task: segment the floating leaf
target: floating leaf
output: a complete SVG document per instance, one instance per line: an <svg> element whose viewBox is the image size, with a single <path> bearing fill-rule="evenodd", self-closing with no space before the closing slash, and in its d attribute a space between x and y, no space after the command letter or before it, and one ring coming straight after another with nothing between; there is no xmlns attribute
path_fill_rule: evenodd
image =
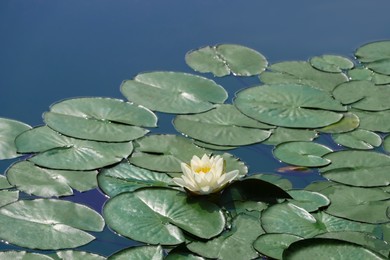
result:
<svg viewBox="0 0 390 260"><path fill-rule="evenodd" d="M387 135L384 139L383 143L383 147L386 152L390 153L390 135Z"/></svg>
<svg viewBox="0 0 390 260"><path fill-rule="evenodd" d="M222 45L208 46L188 52L185 57L186 62L193 70L201 72L210 72L214 74L214 76L220 77L228 75L231 73L237 76L250 76L259 74L264 71L267 66L267 60L262 54L252 49L243 46L230 44L220 44Z"/></svg>
<svg viewBox="0 0 390 260"><path fill-rule="evenodd" d="M260 76L261 81L266 84L281 84L279 83L288 84L301 84L311 86L318 89L331 92L335 87L343 82L346 82L348 79L345 74L341 73L329 73L317 70L311 66L308 62L296 61L288 61L286 62L282 62L271 65L269 68L272 72L263 72Z"/></svg>
<svg viewBox="0 0 390 260"><path fill-rule="evenodd" d="M377 259L375 260L387 259L379 254L364 247L357 244L339 240L326 238L313 238L311 239L300 240L291 244L284 252L282 258L288 260L316 259L331 259L337 256L339 260L346 259Z"/></svg>
<svg viewBox="0 0 390 260"><path fill-rule="evenodd" d="M105 98L75 98L62 101L51 106L50 111L44 114L44 119L47 125L53 129L65 135L77 138L90 140L112 142L122 142L136 139L146 134L149 131L139 126L156 127L157 118L155 114L146 108L117 99Z"/></svg>
<svg viewBox="0 0 390 260"><path fill-rule="evenodd" d="M30 126L21 122L9 119L4 118L0 118L0 160L5 159L9 159L18 157L18 156L14 142L15 138L20 134L25 131L32 128Z"/></svg>
<svg viewBox="0 0 390 260"><path fill-rule="evenodd" d="M67 201L44 199L37 199L35 200L21 200L0 208L0 238L13 244L24 247L38 249L49 250L77 247L89 243L95 237L81 230L94 231L102 231L104 224L103 218L96 212L85 206Z"/></svg>
<svg viewBox="0 0 390 260"><path fill-rule="evenodd" d="M83 140L67 137L57 133L46 126L31 129L18 136L15 142L19 152L30 153L39 153L29 159L32 162L40 166L54 169L75 170L92 170L116 163L130 155L132 151L133 147L131 142L117 143L109 143Z"/></svg>
<svg viewBox="0 0 390 260"><path fill-rule="evenodd" d="M377 42L372 42L364 45L357 49L355 54L359 61L365 64L369 68L374 71L383 74L390 75L390 71L389 67L390 61L390 41L379 41Z"/></svg>
<svg viewBox="0 0 390 260"><path fill-rule="evenodd" d="M339 121L333 124L331 124L322 128L321 128L316 129L317 131L325 133L342 133L351 131L357 128L358 128L360 121L359 117L352 113L349 113L349 112L344 114L342 119Z"/></svg>
<svg viewBox="0 0 390 260"><path fill-rule="evenodd" d="M5 205L9 204L18 200L19 196L19 191L4 190L0 190L0 207L1 207Z"/></svg>
<svg viewBox="0 0 390 260"><path fill-rule="evenodd" d="M372 131L385 132L390 132L390 110L378 111L380 112L365 111L354 109L350 111L352 112L358 116L360 120L360 123L359 128Z"/></svg>
<svg viewBox="0 0 390 260"><path fill-rule="evenodd" d="M283 189L284 190L288 190L292 189L292 184L289 180L282 177L281 175L277 174L253 174L248 177L249 179L253 179L252 178L263 180L271 183Z"/></svg>
<svg viewBox="0 0 390 260"><path fill-rule="evenodd" d="M62 196L68 196L73 194L72 188L81 192L89 190L97 187L97 179L96 181L97 171L83 171L85 172L77 171L53 170L39 167L28 161L22 161L14 164L6 170L7 178L9 182L20 190L30 194L43 197Z"/></svg>
<svg viewBox="0 0 390 260"><path fill-rule="evenodd" d="M159 244L158 246L141 246L133 247L126 249L120 251L114 254L109 257L110 260L126 260L130 259L135 260L143 260L147 259L154 260L162 260L163 258L163 252L162 248Z"/></svg>
<svg viewBox="0 0 390 260"><path fill-rule="evenodd" d="M343 104L348 104L357 109L372 111L380 111L390 109L390 105L388 101L388 96L390 96L390 85L376 85L369 81L349 81L341 84L336 87L333 92L333 96Z"/></svg>
<svg viewBox="0 0 390 260"><path fill-rule="evenodd" d="M390 184L390 181L388 173L390 169L390 156L381 153L366 151L338 151L327 155L323 158L333 161L330 165L320 169L321 174L326 178L341 183L348 185L367 187L382 186L386 186Z"/></svg>
<svg viewBox="0 0 390 260"><path fill-rule="evenodd" d="M333 55L321 55L323 56L318 56L310 58L310 63L313 67L322 71L329 72L338 73L336 72L341 72L344 70L348 70L353 68L354 67L354 63L350 60L347 58L341 56Z"/></svg>
<svg viewBox="0 0 390 260"><path fill-rule="evenodd" d="M388 75L379 74L372 71L367 68L363 67L359 68L356 68L349 71L348 70L348 75L351 79L352 80L366 80L371 81L376 84L378 85L385 84L389 84L390 82L390 76Z"/></svg>
<svg viewBox="0 0 390 260"><path fill-rule="evenodd" d="M273 151L274 156L280 160L286 163L294 165L309 167L317 167L327 165L331 162L329 159L323 158L323 156L331 152L331 149L323 145L311 142L298 142L289 142L280 144L275 147Z"/></svg>
<svg viewBox="0 0 390 260"><path fill-rule="evenodd" d="M206 148L204 149L217 150L222 151L227 150L231 150L237 148L237 146L224 146L218 145L202 142L198 140L194 140L194 144L201 147Z"/></svg>
<svg viewBox="0 0 390 260"><path fill-rule="evenodd" d="M10 185L10 184L7 179L4 175L0 175L0 190L5 189L11 188L14 186Z"/></svg>
<svg viewBox="0 0 390 260"><path fill-rule="evenodd" d="M270 127L248 117L239 112L234 106L226 104L227 105L219 105L214 109L201 114L187 115L180 115L175 118L173 122L174 125L177 130L193 138L204 142L218 145L237 146L255 143L263 141L269 137L271 133L258 128L270 128Z"/></svg>
<svg viewBox="0 0 390 260"><path fill-rule="evenodd" d="M5 260L53 260L53 258L49 256L41 254L28 252L24 251L2 251L4 252L0 252L0 259Z"/></svg>
<svg viewBox="0 0 390 260"><path fill-rule="evenodd" d="M130 192L144 187L152 187L156 186L163 187L167 187L173 183L171 178L167 175L165 173L149 171L149 170L132 165L127 161L125 161L111 168L106 168L101 170L98 176L99 186L103 191L106 194L111 197L115 196L120 193L126 192Z"/></svg>
<svg viewBox="0 0 390 260"><path fill-rule="evenodd" d="M179 246L173 249L174 250L169 251L168 255L163 259L165 260L204 260L206 259L200 256L196 255L195 255L186 248L186 247Z"/></svg>
<svg viewBox="0 0 390 260"><path fill-rule="evenodd" d="M272 135L262 143L264 144L271 145L275 145L286 142L291 141L311 141L318 136L317 132L313 130L305 129L296 129L280 127L276 128L272 130Z"/></svg>
<svg viewBox="0 0 390 260"><path fill-rule="evenodd" d="M373 132L361 129L357 129L353 131L345 133L337 134L332 135L333 140L337 143L344 146L354 149L372 149L381 145L382 141L381 137L377 134Z"/></svg>
<svg viewBox="0 0 390 260"><path fill-rule="evenodd" d="M207 242L193 242L187 245L188 249L200 255L208 258L227 259L252 259L258 256L257 252L253 249L252 244L258 236L264 232L257 218L243 214L236 217L233 221L231 230L216 238Z"/></svg>
<svg viewBox="0 0 390 260"><path fill-rule="evenodd" d="M190 74L175 72L151 72L139 74L132 80L124 81L121 87L122 94L129 100L133 102L144 106L152 110L161 112L182 114L203 112L212 109L215 103L223 103L227 98L227 93L224 88L217 84L213 81L206 78Z"/></svg>
<svg viewBox="0 0 390 260"><path fill-rule="evenodd" d="M268 233L262 235L255 241L253 246L256 250L262 254L272 258L273 259L282 259L283 251L288 248L290 244L296 241L304 239L301 237L289 234L272 234Z"/></svg>
<svg viewBox="0 0 390 260"><path fill-rule="evenodd" d="M68 250L63 250L65 251L60 251L56 252L56 254L61 260L64 259L64 260L69 259L73 259L92 260L105 260L106 258L102 256L95 254L90 253L82 251Z"/></svg>
<svg viewBox="0 0 390 260"><path fill-rule="evenodd" d="M289 192L288 190L289 195L294 199L291 200L290 198L289 202L295 205L304 209L309 212L313 212L317 210L322 207L328 206L330 204L330 200L325 196L320 193L316 192L313 192L305 190L290 190Z"/></svg>
<svg viewBox="0 0 390 260"><path fill-rule="evenodd" d="M217 235L222 232L225 222L223 214L219 208L214 204L200 198L188 198L185 193L169 189L154 188L156 189L143 189L130 193L123 193L111 199L105 204L103 212L107 225L115 231L122 235L130 238L136 240L151 244L173 245L183 243L185 240L183 230L198 237L208 239Z"/></svg>
<svg viewBox="0 0 390 260"><path fill-rule="evenodd" d="M343 115L332 111L344 111L347 109L335 100L326 92L307 86L295 84L283 84L281 85L266 85L248 88L243 90L238 93L234 102L236 106L240 111L248 116L265 123L273 125L289 127L304 128L316 128L326 126L340 120Z"/></svg>

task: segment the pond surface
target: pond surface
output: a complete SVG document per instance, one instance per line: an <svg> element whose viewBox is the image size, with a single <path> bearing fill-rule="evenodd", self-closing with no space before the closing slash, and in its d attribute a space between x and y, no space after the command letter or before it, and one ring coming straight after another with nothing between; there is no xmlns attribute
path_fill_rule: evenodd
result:
<svg viewBox="0 0 390 260"><path fill-rule="evenodd" d="M236 1L181 1L177 0L157 1L120 0L116 1L42 0L25 1L21 0L1 0L0 5L0 88L0 117L11 118L35 126L43 124L41 115L52 103L68 98L89 96L123 98L118 88L122 81L133 77L140 72L164 70L194 73L185 63L184 56L189 51L203 46L224 43L240 44L254 49L265 55L270 63L292 60L306 60L313 56L325 54L334 54L352 58L356 48L367 42L390 39L389 17L390 2L386 0L364 1L266 1L262 0ZM285 165L274 158L271 152L272 146L252 145L231 152L246 162L251 173L260 172L275 172ZM137 243L115 236L106 228L104 233L96 234L97 240L80 249L107 256L118 250ZM235 92L258 82L256 78L242 78L225 77L213 79L229 91L229 103ZM106 197L94 189L66 199L86 204L100 211ZM291 175L286 174L297 188L302 188L312 181L321 178L317 173L298 172ZM152 131L158 133L176 133L171 124L172 116L158 113L160 127ZM4 172L14 160L0 161L0 172ZM336 145L322 136L322 142L336 150ZM19 249L0 242L0 249Z"/></svg>

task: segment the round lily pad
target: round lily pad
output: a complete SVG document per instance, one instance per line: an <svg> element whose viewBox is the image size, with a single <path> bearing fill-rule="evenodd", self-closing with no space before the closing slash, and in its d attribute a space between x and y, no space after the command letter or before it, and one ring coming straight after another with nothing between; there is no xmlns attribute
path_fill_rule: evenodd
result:
<svg viewBox="0 0 390 260"><path fill-rule="evenodd" d="M150 259L153 260L162 260L164 256L162 247L160 245L156 246L138 246L125 249L118 252L110 256L110 260L129 260L127 259L138 260Z"/></svg>
<svg viewBox="0 0 390 260"><path fill-rule="evenodd" d="M12 244L28 248L47 250L52 250L64 248L71 248L81 246L92 241L94 237L82 230L99 232L102 231L104 224L103 218L96 212L86 206L67 201L46 199L38 199L34 200L22 200L12 203L0 208L0 223L2 227L0 231L0 238Z"/></svg>
<svg viewBox="0 0 390 260"><path fill-rule="evenodd" d="M191 115L180 115L175 118L173 122L174 125L177 130L195 139L208 143L219 145L235 146L251 144L263 141L270 136L271 132L260 129L258 128L270 128L270 127L248 117L239 112L234 106L225 104L227 105L220 105L213 109L204 113Z"/></svg>
<svg viewBox="0 0 390 260"><path fill-rule="evenodd" d="M111 199L105 204L103 212L104 217L108 226L120 234L129 238L151 244L173 245L183 243L185 240L183 232L184 231L201 238L208 239L221 233L225 225L225 220L222 211L213 203L197 198L188 198L185 193L169 189L154 188L156 189L144 189L129 193L123 193Z"/></svg>
<svg viewBox="0 0 390 260"><path fill-rule="evenodd" d="M276 128L271 130L272 132L271 136L262 143L264 144L271 145L275 145L286 142L293 141L311 141L316 138L318 134L315 130L305 129L296 129L290 128L278 127Z"/></svg>
<svg viewBox="0 0 390 260"><path fill-rule="evenodd" d="M316 130L320 132L327 133L340 133L349 132L357 128L358 128L359 124L360 124L360 120L358 116L352 113L348 112L348 113L343 114L343 118L339 121L335 123L321 128L317 128Z"/></svg>
<svg viewBox="0 0 390 260"><path fill-rule="evenodd" d="M277 234L267 233L258 237L256 241L255 241L253 245L256 250L262 254L272 258L273 259L282 259L283 251L288 248L290 244L296 241L303 239L303 238L295 235L289 234Z"/></svg>
<svg viewBox="0 0 390 260"><path fill-rule="evenodd" d="M19 191L9 190L0 190L0 207L1 207L16 201L19 199Z"/></svg>
<svg viewBox="0 0 390 260"><path fill-rule="evenodd" d="M390 41L378 41L376 42L372 42L364 45L357 49L355 54L359 61L365 64L367 67L376 72L387 75L390 75L390 71L389 67L390 61Z"/></svg>
<svg viewBox="0 0 390 260"><path fill-rule="evenodd" d="M28 125L21 122L9 119L4 118L0 118L0 160L5 159L11 159L19 156L21 155L17 153L16 148L14 142L16 137L23 132L32 128Z"/></svg>
<svg viewBox="0 0 390 260"><path fill-rule="evenodd" d="M322 194L317 192L313 192L305 190L291 190L287 192L291 195L291 197L294 199L290 199L289 202L295 205L304 209L309 212L313 212L317 210L322 207L328 206L330 204L330 200L325 196Z"/></svg>
<svg viewBox="0 0 390 260"><path fill-rule="evenodd" d="M365 111L354 109L350 111L355 114L359 117L360 121L360 123L359 128L372 131L385 132L385 133L390 132L390 110L378 111L379 112L371 111Z"/></svg>
<svg viewBox="0 0 390 260"><path fill-rule="evenodd" d="M318 89L330 92L338 85L349 80L346 75L342 73L331 73L320 71L312 67L309 62L297 61L288 61L273 64L269 67L270 71L265 71L260 75L260 79L263 83L268 84L301 84L311 86Z"/></svg>
<svg viewBox="0 0 390 260"><path fill-rule="evenodd" d="M390 169L390 156L380 153L368 151L350 151L340 151L328 154L324 158L329 160L333 163L325 167L320 169L321 174L326 178L343 184L357 186L365 187L386 186L390 184L390 181L388 173Z"/></svg>
<svg viewBox="0 0 390 260"><path fill-rule="evenodd" d="M329 72L338 73L336 72L341 72L344 70L352 69L354 67L354 63L350 60L347 58L341 56L335 55L321 55L323 56L318 56L310 58L310 63L313 67L322 71Z"/></svg>
<svg viewBox="0 0 390 260"><path fill-rule="evenodd" d="M210 72L219 77L225 76L231 73L237 76L251 76L259 74L264 71L267 66L267 59L261 54L254 50L244 46L231 44L220 44L222 45L208 46L188 52L185 57L186 63L196 71L203 72Z"/></svg>
<svg viewBox="0 0 390 260"><path fill-rule="evenodd" d="M302 142L298 141L296 142L288 142L280 144L275 147L273 151L274 156L280 160L286 163L294 165L309 167L316 167L328 165L331 161L322 157L325 155L333 151L331 149L323 145L311 142Z"/></svg>
<svg viewBox="0 0 390 260"><path fill-rule="evenodd" d="M149 131L139 126L156 127L157 118L155 114L149 110L143 107L117 99L105 98L76 98L59 102L51 106L50 111L44 114L44 119L47 125L53 129L65 135L77 138L91 140L111 142L122 142L136 139L144 135Z"/></svg>
<svg viewBox="0 0 390 260"><path fill-rule="evenodd" d="M204 112L211 109L215 103L223 103L227 98L227 93L224 88L209 79L195 75L176 72L152 72L139 74L132 80L124 81L121 86L121 92L127 99L137 104L142 105L154 111L180 114Z"/></svg>
<svg viewBox="0 0 390 260"><path fill-rule="evenodd" d="M342 106L339 102L333 99L328 93L309 86L294 84L284 84L280 85L266 85L248 88L237 93L234 103L239 110L246 115L262 122L273 125L279 126L299 128L316 128L326 126L339 121L344 115L333 111L341 112L346 110L346 107Z"/></svg>
<svg viewBox="0 0 390 260"><path fill-rule="evenodd" d="M332 137L335 142L341 145L354 149L364 149L362 150L372 149L381 145L382 141L381 137L377 134L373 132L366 130L361 129L357 129L355 130L350 132L337 134L333 134Z"/></svg>

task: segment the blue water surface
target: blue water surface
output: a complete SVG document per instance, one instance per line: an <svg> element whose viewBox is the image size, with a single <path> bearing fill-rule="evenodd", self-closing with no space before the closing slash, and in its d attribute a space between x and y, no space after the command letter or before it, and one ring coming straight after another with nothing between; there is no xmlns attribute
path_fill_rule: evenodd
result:
<svg viewBox="0 0 390 260"><path fill-rule="evenodd" d="M327 54L337 54L352 58L355 48L372 41L390 39L390 0L330 0L326 1L300 0L241 0L96 0L0 0L0 117L15 119L34 126L43 124L41 115L53 103L63 99L84 96L123 98L118 88L123 80L130 79L140 72L160 70L180 71L194 73L185 63L184 56L187 51L203 46L221 43L232 43L244 45L257 50L266 56L270 63L288 60L306 60L312 56ZM283 165L272 157L270 146L256 145L232 152L247 163L251 172L272 172ZM118 237L107 230L101 234L96 234L98 240L80 249L107 256L120 249L137 243ZM257 80L253 78L238 79L228 77L214 79L230 92L230 100L239 89L256 84ZM67 199L86 204L100 211L105 197L96 190L76 195ZM303 187L319 175L299 173L292 177L296 187ZM160 127L155 131L161 133L173 133L169 115L159 114ZM0 173L5 171L13 160L0 161ZM19 249L0 242L0 249Z"/></svg>

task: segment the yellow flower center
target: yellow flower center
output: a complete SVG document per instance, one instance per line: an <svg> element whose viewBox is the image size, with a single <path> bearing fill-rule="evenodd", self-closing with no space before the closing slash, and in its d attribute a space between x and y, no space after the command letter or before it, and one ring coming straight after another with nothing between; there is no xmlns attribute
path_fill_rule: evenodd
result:
<svg viewBox="0 0 390 260"><path fill-rule="evenodd" d="M200 167L196 169L195 170L196 173L208 173L211 169L211 167L207 166L203 166L201 167Z"/></svg>

